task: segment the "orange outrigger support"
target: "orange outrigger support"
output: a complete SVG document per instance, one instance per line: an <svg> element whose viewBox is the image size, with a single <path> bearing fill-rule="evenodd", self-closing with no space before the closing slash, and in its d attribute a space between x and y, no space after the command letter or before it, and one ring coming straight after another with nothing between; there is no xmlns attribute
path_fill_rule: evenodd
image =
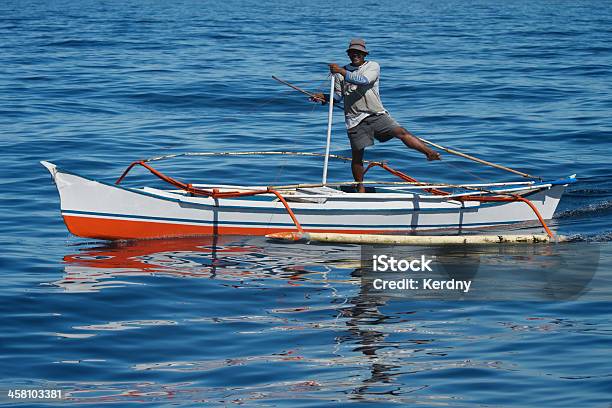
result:
<svg viewBox="0 0 612 408"><path fill-rule="evenodd" d="M274 194L284 206L288 214L291 218L299 233L305 232L292 210L283 196L276 190L271 187L264 189L245 192L237 191L233 191L221 192L217 189L208 190L194 187L190 184L184 183L164 174L147 164L145 160L132 162L114 184L120 184L127 175L135 166L140 165L162 180L180 189L195 195L210 197L214 199L225 198L232 198L253 196L263 194ZM494 197L466 196L455 198L459 201L502 202L509 202L520 201L526 203L534 212L536 216L550 238L554 240L554 235L547 225L540 213L533 203L529 200L517 194L488 191L497 194L508 195L508 197ZM364 175L371 167L378 166L405 181L418 183L417 180L401 172L390 167L384 163L376 162L371 162L364 171ZM437 189L426 189L425 191L438 195L451 195L448 192Z"/></svg>
<svg viewBox="0 0 612 408"><path fill-rule="evenodd" d="M270 187L265 189L246 192L235 191L221 192L217 189L207 190L193 187L193 185L181 182L158 171L141 160L131 163L128 167L115 183L119 185L131 169L137 165L140 165L162 180L180 189L195 195L210 197L214 199L225 198L231 198L244 197L272 193L277 197L284 206L299 232L304 233L303 229L292 210L283 196L276 190Z"/></svg>
<svg viewBox="0 0 612 408"><path fill-rule="evenodd" d="M539 211L531 201L517 194L505 193L510 197L490 197L470 196L458 197L457 201L469 201L492 202L509 202L520 201L526 203L532 209L549 237L553 239L554 235L545 222ZM386 170L390 173L405 181L412 182L418 182L417 180L403 173L388 166L384 163L376 162L371 162L364 171L364 175L371 167L378 166ZM426 189L425 191L438 195L451 195L448 192L436 189Z"/></svg>

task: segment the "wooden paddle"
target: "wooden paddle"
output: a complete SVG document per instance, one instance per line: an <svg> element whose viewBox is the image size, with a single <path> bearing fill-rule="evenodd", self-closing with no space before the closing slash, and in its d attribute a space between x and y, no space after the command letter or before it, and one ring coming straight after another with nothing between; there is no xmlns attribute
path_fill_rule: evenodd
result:
<svg viewBox="0 0 612 408"><path fill-rule="evenodd" d="M272 78L277 81L293 89L306 95L315 100L323 102L319 98L316 94L312 93L294 85L277 77L273 75L272 74ZM339 109L344 109L342 104L337 104L333 107L341 108Z"/></svg>

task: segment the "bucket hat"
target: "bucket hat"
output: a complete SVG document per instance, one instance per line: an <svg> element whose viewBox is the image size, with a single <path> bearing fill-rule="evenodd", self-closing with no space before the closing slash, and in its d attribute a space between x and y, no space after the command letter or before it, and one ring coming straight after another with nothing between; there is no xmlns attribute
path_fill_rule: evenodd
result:
<svg viewBox="0 0 612 408"><path fill-rule="evenodd" d="M356 50L362 52L366 54L369 54L366 48L365 40L359 38L355 38L350 41L350 43L347 52L350 50Z"/></svg>

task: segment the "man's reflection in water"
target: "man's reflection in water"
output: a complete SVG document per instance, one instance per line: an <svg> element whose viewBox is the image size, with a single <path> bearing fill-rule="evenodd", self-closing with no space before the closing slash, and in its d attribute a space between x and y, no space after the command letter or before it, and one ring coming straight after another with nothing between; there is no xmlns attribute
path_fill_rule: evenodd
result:
<svg viewBox="0 0 612 408"><path fill-rule="evenodd" d="M359 294L349 300L350 306L342 310L342 315L347 318L346 323L349 335L339 337L340 342L350 342L358 345L352 351L360 352L371 361L370 372L370 378L363 380L362 385L354 389L351 393L354 399L367 399L366 395L397 395L400 389L399 385L389 389L378 389L381 384L393 384L393 376L398 375L393 372L401 367L397 365L384 363L384 357L377 354L382 348L398 346L385 344L388 333L376 330L377 325L383 325L393 318L380 312L379 308L387 304L388 298L379 293L369 294L368 286L362 285ZM360 268L353 271L351 276L360 280L364 271Z"/></svg>

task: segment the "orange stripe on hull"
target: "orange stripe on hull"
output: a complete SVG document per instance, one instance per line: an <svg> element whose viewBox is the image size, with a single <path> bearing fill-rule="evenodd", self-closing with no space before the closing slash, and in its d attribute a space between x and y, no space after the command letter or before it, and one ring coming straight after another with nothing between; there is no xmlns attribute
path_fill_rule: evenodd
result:
<svg viewBox="0 0 612 408"><path fill-rule="evenodd" d="M276 232L294 232L297 228L266 228L248 227L214 226L185 225L183 224L111 219L63 215L64 221L69 231L73 234L80 237L110 240L125 239L140 239L163 238L182 237L208 235L256 235L261 236ZM359 233L390 233L395 231L383 230L350 230L328 229L311 230L318 232Z"/></svg>

